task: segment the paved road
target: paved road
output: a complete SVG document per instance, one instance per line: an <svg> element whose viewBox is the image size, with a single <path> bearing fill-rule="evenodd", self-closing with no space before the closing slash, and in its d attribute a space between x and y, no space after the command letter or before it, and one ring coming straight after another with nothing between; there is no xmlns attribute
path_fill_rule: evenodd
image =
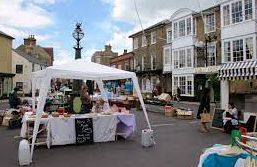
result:
<svg viewBox="0 0 257 167"><path fill-rule="evenodd" d="M32 167L73 167L77 166L94 167L98 167L102 166L107 167L135 167L139 166L152 167L194 167L198 164L199 157L203 149L217 143L228 144L230 139L229 136L219 131L213 130L209 134L199 132L199 120L179 120L177 119L164 117L164 115L159 113L149 113L150 121L155 134L156 144L154 147L148 148L141 148L141 130L146 128L146 124L143 113L139 111L135 111L138 131L134 139L130 141L120 140L116 142L102 143L98 143L91 145L75 146L77 145L68 146L52 147L50 150L45 147L36 148ZM4 127L0 127L0 149L1 147L0 158L1 166L6 167L17 167L18 165L17 158L18 140L13 137L19 134L19 130L9 130Z"/></svg>

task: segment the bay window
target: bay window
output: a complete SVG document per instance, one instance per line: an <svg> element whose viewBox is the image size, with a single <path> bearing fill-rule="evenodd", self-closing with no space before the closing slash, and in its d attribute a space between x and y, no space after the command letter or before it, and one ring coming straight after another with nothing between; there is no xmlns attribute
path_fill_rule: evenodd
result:
<svg viewBox="0 0 257 167"><path fill-rule="evenodd" d="M187 77L183 76L179 78L179 87L181 91L181 94L186 94L186 78Z"/></svg>
<svg viewBox="0 0 257 167"><path fill-rule="evenodd" d="M190 67L194 66L192 64L192 48L184 48L182 49L176 50L172 53L174 53L174 63L173 65L175 69L178 68L183 68Z"/></svg>
<svg viewBox="0 0 257 167"><path fill-rule="evenodd" d="M192 76L187 76L187 94L192 94L192 89L193 85L192 81L192 79L193 81Z"/></svg>

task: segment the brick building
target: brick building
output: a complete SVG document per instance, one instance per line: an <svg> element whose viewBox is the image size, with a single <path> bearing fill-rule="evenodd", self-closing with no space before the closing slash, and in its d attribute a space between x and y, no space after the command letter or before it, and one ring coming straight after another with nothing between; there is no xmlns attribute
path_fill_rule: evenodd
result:
<svg viewBox="0 0 257 167"><path fill-rule="evenodd" d="M143 93L151 93L154 87L158 85L160 85L160 86L163 91L163 85L164 81L162 76L163 62L163 47L165 43L166 39L166 31L165 27L167 20L164 20L160 22L145 29L144 32L140 31L136 33L129 36L129 37L133 39L134 64L135 71L138 77L139 83L141 85L141 89Z"/></svg>
<svg viewBox="0 0 257 167"><path fill-rule="evenodd" d="M195 21L196 26L195 47L195 55L194 62L195 60L194 69L194 85L195 96L198 101L201 96L202 91L204 87L208 87L210 90L210 96L212 102L220 100L220 86L217 75L221 64L221 38L220 13L220 9L219 4L218 6L214 6L204 10L199 13L195 13L193 16Z"/></svg>
<svg viewBox="0 0 257 167"><path fill-rule="evenodd" d="M105 45L105 50L103 51L96 51L91 58L91 61L96 63L108 66L110 66L111 62L111 58L112 59L118 56L118 53L117 52L113 52L112 50L112 46L110 45Z"/></svg>
<svg viewBox="0 0 257 167"><path fill-rule="evenodd" d="M126 51L125 49L123 54L112 59L111 58L110 66L116 68L128 71L134 71L134 53L132 52L127 52L127 49Z"/></svg>

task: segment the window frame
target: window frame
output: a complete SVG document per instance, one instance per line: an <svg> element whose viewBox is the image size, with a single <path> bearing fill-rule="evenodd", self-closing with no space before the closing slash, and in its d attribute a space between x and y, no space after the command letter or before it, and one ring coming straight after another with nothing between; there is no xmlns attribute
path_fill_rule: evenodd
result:
<svg viewBox="0 0 257 167"><path fill-rule="evenodd" d="M216 19L214 11L213 13L212 13L205 15L205 33L209 33L217 31L216 30L216 25L215 27L216 23Z"/></svg>
<svg viewBox="0 0 257 167"><path fill-rule="evenodd" d="M207 44L207 62L208 66L216 66L217 55L216 50L216 42L211 42ZM213 58L214 56L214 64L210 63L212 62L211 58ZM215 55L210 55L210 54L214 54Z"/></svg>
<svg viewBox="0 0 257 167"><path fill-rule="evenodd" d="M194 96L194 75L192 74L189 74L185 75L177 75L173 76L173 80L172 82L173 86L173 90L179 87L181 91L181 95L184 96Z"/></svg>
<svg viewBox="0 0 257 167"><path fill-rule="evenodd" d="M164 65L172 64L171 63L171 48L169 47L165 47L164 50L164 54L163 52L164 58ZM167 53L168 50L168 55Z"/></svg>
<svg viewBox="0 0 257 167"><path fill-rule="evenodd" d="M23 82L17 82L15 83L16 87L18 87L22 92L24 87L24 86ZM19 86L20 83L21 86Z"/></svg>
<svg viewBox="0 0 257 167"><path fill-rule="evenodd" d="M234 24L239 23L244 21L243 16L243 9L244 11L243 6L243 4L241 0L236 2L231 3L231 15L232 23ZM240 5L241 7L241 12L240 9Z"/></svg>
<svg viewBox="0 0 257 167"><path fill-rule="evenodd" d="M151 70L156 70L157 66L157 62L155 61L157 61L157 57L156 54L152 53L151 56Z"/></svg>
<svg viewBox="0 0 257 167"><path fill-rule="evenodd" d="M23 74L24 70L23 68L23 64L16 64L16 74Z"/></svg>
<svg viewBox="0 0 257 167"><path fill-rule="evenodd" d="M147 46L147 39L145 35L142 35L141 41L142 39L141 46L143 47Z"/></svg>
<svg viewBox="0 0 257 167"><path fill-rule="evenodd" d="M134 37L133 40L133 49L135 50L139 48L138 41L138 37Z"/></svg>
<svg viewBox="0 0 257 167"><path fill-rule="evenodd" d="M173 33L172 35L172 30L173 29L170 28L166 29L167 43L171 43L172 41L172 37Z"/></svg>
<svg viewBox="0 0 257 167"><path fill-rule="evenodd" d="M231 17L230 15L231 13L230 8L230 4L226 4L228 5L224 5L222 11L223 9L223 26L227 26L230 25L230 21Z"/></svg>
<svg viewBox="0 0 257 167"><path fill-rule="evenodd" d="M153 44L157 43L157 32L156 31L152 31L151 34L151 44Z"/></svg>
<svg viewBox="0 0 257 167"><path fill-rule="evenodd" d="M179 27L178 30L179 28L178 33L179 31L178 36L181 37L185 37L186 35L186 19L183 19L178 21L179 25L178 23Z"/></svg>
<svg viewBox="0 0 257 167"><path fill-rule="evenodd" d="M253 17L253 4L252 0L244 0L244 16L245 20L251 20Z"/></svg>

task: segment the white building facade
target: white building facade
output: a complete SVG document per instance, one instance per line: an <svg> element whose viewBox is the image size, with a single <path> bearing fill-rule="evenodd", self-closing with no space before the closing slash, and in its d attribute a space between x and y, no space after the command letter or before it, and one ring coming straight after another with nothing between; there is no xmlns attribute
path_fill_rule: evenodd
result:
<svg viewBox="0 0 257 167"><path fill-rule="evenodd" d="M257 98L257 79L256 81L257 69L256 55L257 49L256 45L257 33L257 26L256 19L257 13L255 0L228 0L224 1L220 4L221 16L221 37L222 59L222 66L219 72L219 77L221 81L221 107L225 109L227 108L229 101L233 101L242 111L248 111L252 106L253 108L251 101L255 101Z"/></svg>
<svg viewBox="0 0 257 167"><path fill-rule="evenodd" d="M171 17L170 20L172 24L172 36L171 41L172 45L164 48L164 52L168 52L166 51L170 48L172 57L168 64L169 68L165 66L164 70L172 70L172 88L174 92L179 86L181 92L181 96L194 97L194 49L195 37L194 39L195 31L195 26L193 18L193 12L189 9L183 8L174 13ZM164 57L164 62L166 59Z"/></svg>
<svg viewBox="0 0 257 167"><path fill-rule="evenodd" d="M23 92L23 94L30 94L31 92L31 80L30 80L32 72L41 70L46 68L48 66L45 64L43 64L38 60L37 59L30 56L25 53L16 50L12 50L12 72L16 74L14 78L13 79L13 86L15 87L19 87Z"/></svg>

